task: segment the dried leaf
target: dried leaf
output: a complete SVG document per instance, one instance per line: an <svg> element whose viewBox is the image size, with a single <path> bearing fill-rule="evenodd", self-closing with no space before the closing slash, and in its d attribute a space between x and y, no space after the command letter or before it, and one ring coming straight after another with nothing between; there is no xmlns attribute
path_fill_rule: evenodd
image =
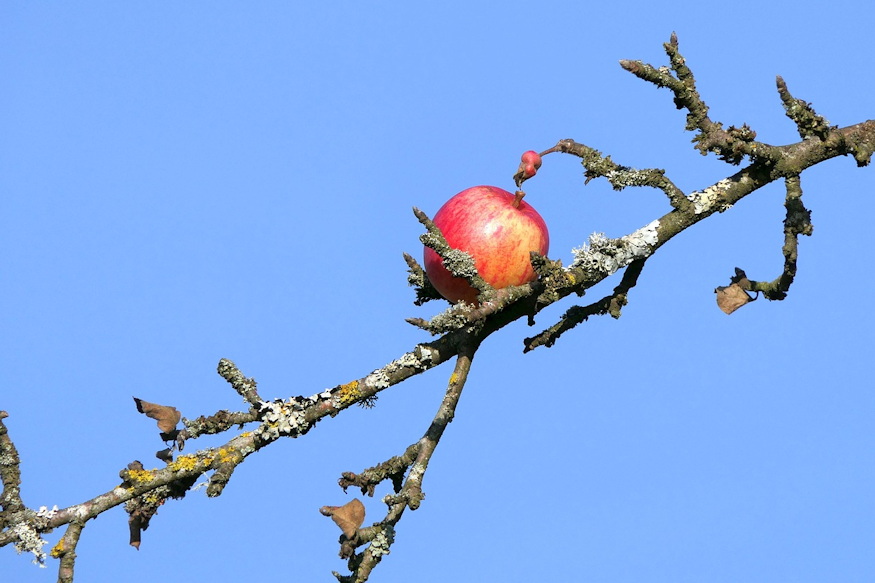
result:
<svg viewBox="0 0 875 583"><path fill-rule="evenodd" d="M748 295L739 283L733 283L729 286L716 288L717 300L718 307L726 314L730 314L744 305L755 299Z"/></svg>
<svg viewBox="0 0 875 583"><path fill-rule="evenodd" d="M156 457L160 460L166 462L164 463L169 463L173 461L172 449L166 448L157 452L156 453Z"/></svg>
<svg viewBox="0 0 875 583"><path fill-rule="evenodd" d="M138 412L145 414L148 417L155 419L161 432L168 434L174 431L177 424L181 418L181 414L175 407L158 405L144 401L133 396Z"/></svg>
<svg viewBox="0 0 875 583"><path fill-rule="evenodd" d="M354 536L359 527L363 524L365 516L365 508L362 502L356 498L342 506L325 506L319 509L324 516L330 516L335 523L340 527L346 537L350 539Z"/></svg>
<svg viewBox="0 0 875 583"><path fill-rule="evenodd" d="M169 442L176 441L177 437L181 430L175 428L169 432L161 432L159 435L163 442Z"/></svg>
<svg viewBox="0 0 875 583"><path fill-rule="evenodd" d="M129 531L130 533L129 544L137 550L139 550L141 543L141 531L143 530L141 517L135 517L133 516L129 518Z"/></svg>

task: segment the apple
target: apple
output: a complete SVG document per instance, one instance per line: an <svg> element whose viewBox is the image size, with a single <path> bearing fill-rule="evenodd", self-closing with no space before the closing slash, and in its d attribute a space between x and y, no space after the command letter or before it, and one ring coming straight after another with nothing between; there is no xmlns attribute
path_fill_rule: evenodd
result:
<svg viewBox="0 0 875 583"><path fill-rule="evenodd" d="M536 278L530 259L531 250L546 256L549 245L548 229L540 214L530 205L513 194L495 186L474 186L454 195L436 213L433 220L451 247L469 253L474 259L479 275L496 289L528 283ZM425 271L431 283L442 296L453 303L464 302L476 304L478 292L463 278L454 277L443 265L441 257L433 250L425 246L424 253Z"/></svg>

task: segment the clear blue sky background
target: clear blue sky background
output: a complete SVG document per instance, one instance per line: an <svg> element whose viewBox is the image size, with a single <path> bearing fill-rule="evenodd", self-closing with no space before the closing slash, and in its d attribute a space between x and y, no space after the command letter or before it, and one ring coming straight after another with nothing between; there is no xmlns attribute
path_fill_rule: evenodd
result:
<svg viewBox="0 0 875 583"><path fill-rule="evenodd" d="M433 214L449 196L476 183L509 187L521 153L573 137L635 167L663 167L684 190L704 188L735 170L693 151L669 93L639 81L616 65L621 57L666 64L662 45L674 30L715 120L752 126L764 141L781 145L799 139L773 89L776 74L835 125L875 118L870 62L875 8L866 0L796 6L765 2L702 3L450 2L221 3L5 2L0 7L0 192L0 360L3 372L0 407L23 459L23 498L31 507L77 504L118 485L118 471L134 458L157 467L155 424L136 413L131 396L176 406L188 417L243 407L240 398L213 372L220 357L231 358L270 398L312 394L362 376L429 338L402 320L436 313L442 306L414 307L401 252L422 253L413 204ZM550 348L523 355L521 339L553 323L574 299L543 312L534 331L520 321L490 339L480 351L457 415L429 468L422 509L405 517L374 581L810 582L875 580L875 440L873 436L871 231L875 172L839 158L803 174L806 204L813 210L815 235L801 241L800 274L786 302L757 301L729 318L716 309L713 292L740 265L755 279L772 279L781 267L783 186L768 188L677 238L650 261L621 320L591 320ZM338 529L316 509L351 499L335 485L338 477L398 454L423 433L438 406L449 371L445 366L387 391L373 410L355 409L321 423L306 437L276 444L241 465L222 497L208 500L202 490L160 508L138 552L128 546L126 515L120 507L87 524L79 549L78 582L280 579L326 582L346 565L336 557ZM648 190L613 191L601 180L585 186L577 159L555 155L528 186L528 199L551 225L552 256L566 261L592 231L619 237L668 211L663 194ZM57 562L42 571L4 547L0 560L3 581L55 581ZM366 502L370 520L381 516L387 486ZM580 301L597 299L616 283L615 278ZM206 438L191 448L221 444Z"/></svg>

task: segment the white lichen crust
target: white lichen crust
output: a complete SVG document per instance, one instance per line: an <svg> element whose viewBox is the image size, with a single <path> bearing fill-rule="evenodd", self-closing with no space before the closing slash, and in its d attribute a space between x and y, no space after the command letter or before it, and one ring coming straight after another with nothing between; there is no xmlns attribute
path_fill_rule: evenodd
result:
<svg viewBox="0 0 875 583"><path fill-rule="evenodd" d="M47 520L49 520L55 516L58 512L58 506L54 505L50 510L45 506L41 506L38 511L36 515Z"/></svg>
<svg viewBox="0 0 875 583"><path fill-rule="evenodd" d="M460 302L452 305L443 312L433 317L430 323L434 329L443 330L453 330L461 328L471 322L471 313L473 310L473 306L464 302Z"/></svg>
<svg viewBox="0 0 875 583"><path fill-rule="evenodd" d="M297 399L292 399L287 401L277 400L266 402L261 402L260 407L262 424L255 432L261 434L264 439L271 441L283 436L297 436L305 433L309 426L305 413L306 407L310 400L304 399L305 403L299 403Z"/></svg>
<svg viewBox="0 0 875 583"><path fill-rule="evenodd" d="M23 552L28 552L34 555L33 563L45 568L45 560L47 556L43 548L49 542L42 538L33 526L27 522L23 521L15 524L10 528L18 540L14 543L14 547L19 554Z"/></svg>
<svg viewBox="0 0 875 583"><path fill-rule="evenodd" d="M436 356L435 351L429 347L424 345L418 345L414 351L414 355L418 358L420 365L424 368L430 367Z"/></svg>
<svg viewBox="0 0 875 583"><path fill-rule="evenodd" d="M589 272L610 275L629 264L636 259L646 258L651 254L659 241L658 234L660 223L656 220L626 236L616 239L610 239L602 233L594 233L589 237L588 242L579 247L572 250L575 257L568 269L583 268Z"/></svg>
<svg viewBox="0 0 875 583"><path fill-rule="evenodd" d="M371 542L369 549L371 553L374 557L390 554L390 548L394 541L394 529L392 525L386 524L375 536Z"/></svg>
<svg viewBox="0 0 875 583"><path fill-rule="evenodd" d="M364 378L363 382L367 386L378 390L388 388L390 385L390 379L385 369L395 364L395 360L383 369L377 369Z"/></svg>
<svg viewBox="0 0 875 583"><path fill-rule="evenodd" d="M720 181L715 184L710 186L702 191L694 191L686 197L693 203L695 214L699 215L705 212L723 212L733 206L723 202L725 193L733 183L729 178Z"/></svg>

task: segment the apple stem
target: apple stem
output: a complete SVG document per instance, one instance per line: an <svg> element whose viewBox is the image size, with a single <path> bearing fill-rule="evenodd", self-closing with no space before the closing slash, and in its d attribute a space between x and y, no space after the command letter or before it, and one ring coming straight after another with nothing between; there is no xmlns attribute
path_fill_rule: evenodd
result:
<svg viewBox="0 0 875 583"><path fill-rule="evenodd" d="M521 190L516 190L514 199L511 204L515 208L519 208L519 205L522 199L525 195L525 192Z"/></svg>

